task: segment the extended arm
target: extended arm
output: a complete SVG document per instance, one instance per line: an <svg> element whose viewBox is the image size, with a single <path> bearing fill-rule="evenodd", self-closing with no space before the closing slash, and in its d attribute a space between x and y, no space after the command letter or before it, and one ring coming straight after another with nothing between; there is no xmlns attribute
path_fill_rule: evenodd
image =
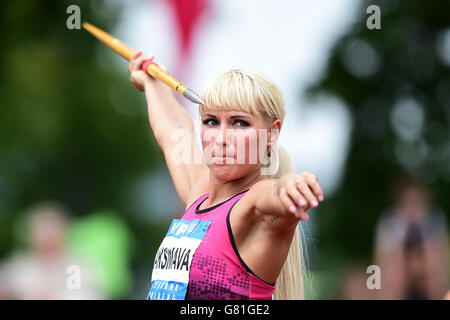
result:
<svg viewBox="0 0 450 320"><path fill-rule="evenodd" d="M308 220L309 218L306 212L310 207L317 207L320 200L323 201L323 193L319 184L317 177L307 172L300 174L291 174L285 175L279 179L268 179L260 181L253 186L249 192L249 202L253 204L255 213L261 217L267 222L273 223L279 219L289 224L296 223L300 220Z"/></svg>

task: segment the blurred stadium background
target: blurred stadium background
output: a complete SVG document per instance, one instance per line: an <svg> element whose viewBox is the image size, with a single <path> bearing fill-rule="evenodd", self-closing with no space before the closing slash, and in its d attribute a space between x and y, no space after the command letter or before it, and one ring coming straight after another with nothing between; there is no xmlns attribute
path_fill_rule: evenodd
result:
<svg viewBox="0 0 450 320"><path fill-rule="evenodd" d="M312 213L310 222L302 223L306 233L307 254L306 295L307 299L430 299L442 299L449 288L448 226L450 205L450 10L447 1L391 1L333 0L313 3L305 0L288 2L221 0L43 1L18 0L0 3L2 46L0 53L0 298L13 299L47 298L144 299L149 288L153 258L171 220L182 212L184 207L177 197L161 153L149 127L144 96L129 83L127 63L84 30L68 30L66 8L74 3L81 8L81 21L88 21L119 38L133 48L154 54L156 61L166 66L173 75L199 93L208 81L218 73L237 67L253 68L268 75L281 89L285 98L287 116L279 141L291 154L299 171L310 171L318 175L325 194L325 201ZM367 267L374 264L381 266L381 290L369 290L366 285ZM366 25L368 5L377 5L381 10L381 30L369 30ZM80 266L82 289L67 291L68 265ZM179 99L199 126L197 106Z"/></svg>

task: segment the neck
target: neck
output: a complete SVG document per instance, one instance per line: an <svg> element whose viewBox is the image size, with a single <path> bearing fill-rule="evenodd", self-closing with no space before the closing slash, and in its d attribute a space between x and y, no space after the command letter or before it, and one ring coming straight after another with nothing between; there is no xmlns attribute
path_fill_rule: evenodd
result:
<svg viewBox="0 0 450 320"><path fill-rule="evenodd" d="M209 207L221 202L241 192L251 188L254 184L261 180L268 178L260 173L260 169L259 169L241 178L235 180L229 181L223 181L216 179L214 175L210 171L209 196L205 203L205 207Z"/></svg>

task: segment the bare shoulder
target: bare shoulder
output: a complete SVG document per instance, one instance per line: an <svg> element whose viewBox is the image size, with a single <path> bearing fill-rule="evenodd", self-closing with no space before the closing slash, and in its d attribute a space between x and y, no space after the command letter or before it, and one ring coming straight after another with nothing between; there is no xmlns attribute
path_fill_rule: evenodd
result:
<svg viewBox="0 0 450 320"><path fill-rule="evenodd" d="M199 177L199 178L194 184L191 190L190 190L188 198L186 203L185 204L185 209L186 209L190 206L202 195L206 193L208 193L209 179L209 170L206 170L202 172L202 173Z"/></svg>
<svg viewBox="0 0 450 320"><path fill-rule="evenodd" d="M294 224L288 223L286 219L280 218L276 218L277 205L271 205L275 211L265 210L262 214L257 207L261 204L261 199L263 199L263 204L273 202L270 198L276 198L275 188L278 180L272 180L268 179L257 182L235 205L229 212L230 231L240 257L247 267L259 278L268 283L275 283L284 264L290 247L295 229Z"/></svg>
<svg viewBox="0 0 450 320"><path fill-rule="evenodd" d="M245 225L253 225L257 220L261 220L261 215L257 214L256 210L258 199L262 197L266 197L267 192L269 192L270 188L275 182L269 179L264 179L266 180L261 180L254 184L244 196L240 199L236 203L233 207L230 212L230 221L238 228L239 228Z"/></svg>
<svg viewBox="0 0 450 320"><path fill-rule="evenodd" d="M278 179L265 179L259 181L253 185L245 195L240 200L235 206L239 208L238 211L242 211L247 214L253 214L255 210L258 203L258 200L262 198L266 198L272 195L276 189Z"/></svg>

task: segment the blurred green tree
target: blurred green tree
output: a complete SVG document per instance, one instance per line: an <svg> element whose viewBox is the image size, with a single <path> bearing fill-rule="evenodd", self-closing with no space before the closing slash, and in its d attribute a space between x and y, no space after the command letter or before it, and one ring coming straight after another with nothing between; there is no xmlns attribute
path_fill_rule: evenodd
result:
<svg viewBox="0 0 450 320"><path fill-rule="evenodd" d="M41 1L19 0L2 2L0 6L0 28L2 32L2 49L0 53L0 95L1 99L0 124L0 258L6 255L14 246L12 227L16 216L31 205L44 199L59 201L69 207L75 216L83 216L100 209L111 209L122 214L126 223L136 238L135 258L148 266L152 259L149 254L160 242L150 230L161 230L156 233L163 236L166 226L144 224L129 208L133 185L138 178L160 167L165 162L149 127L144 96L130 85L126 63L84 30L70 30L66 27L67 7L75 3L81 8L81 21L89 21L109 32L119 18L123 3L103 1Z"/></svg>
<svg viewBox="0 0 450 320"><path fill-rule="evenodd" d="M334 196L328 199L317 211L317 228L318 248L321 266L334 265L332 261L339 260L340 266L347 260L365 261L369 265L372 258L375 225L380 215L390 204L389 192L392 179L402 173L418 177L431 186L435 201L448 215L450 208L449 186L450 182L450 146L449 142L450 124L450 7L447 1L362 1L356 21L349 29L348 33L336 42L323 77L308 90L310 97L325 93L336 97L347 105L352 115L353 125L350 148L341 186ZM369 5L378 5L381 10L381 29L369 30L365 24L370 15L365 12Z"/></svg>

